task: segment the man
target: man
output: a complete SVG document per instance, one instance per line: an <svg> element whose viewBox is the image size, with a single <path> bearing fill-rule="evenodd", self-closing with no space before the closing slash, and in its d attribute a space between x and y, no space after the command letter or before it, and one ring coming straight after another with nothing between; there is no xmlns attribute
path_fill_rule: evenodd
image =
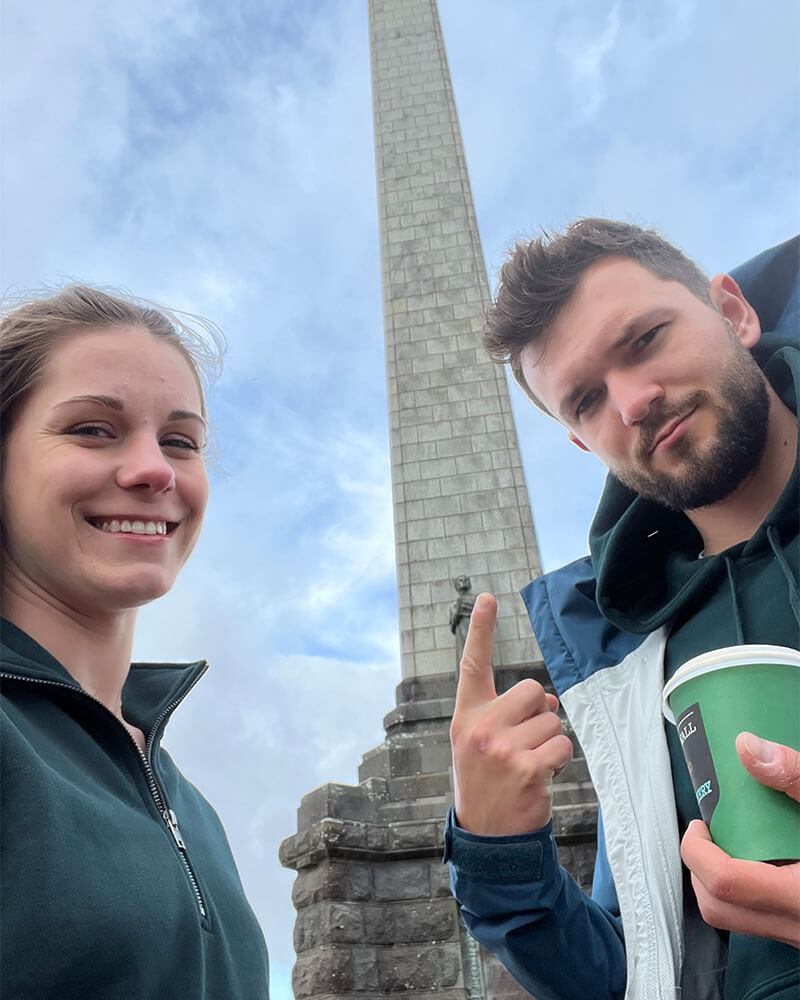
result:
<svg viewBox="0 0 800 1000"><path fill-rule="evenodd" d="M780 866L731 859L712 843L698 809L674 727L666 725L660 711L662 686L682 662L706 650L745 642L800 647L797 397L800 379L796 240L766 252L736 273L708 280L692 262L654 232L607 220L584 218L560 234L517 246L501 271L497 299L486 315L485 346L494 360L508 363L527 396L566 427L571 442L601 458L611 471L589 536L592 555L528 585L523 594L551 678L586 755L600 804L597 862L591 900L558 865L551 820L551 783L573 753L555 712L559 701L529 679L497 698L491 672L491 645L497 605L488 594L477 599L465 651L451 732L456 791L446 833L446 854L466 925L538 1000L656 1000L787 1000L800 995L800 863ZM758 780L800 801L800 753L742 733L736 743L743 766Z"/></svg>

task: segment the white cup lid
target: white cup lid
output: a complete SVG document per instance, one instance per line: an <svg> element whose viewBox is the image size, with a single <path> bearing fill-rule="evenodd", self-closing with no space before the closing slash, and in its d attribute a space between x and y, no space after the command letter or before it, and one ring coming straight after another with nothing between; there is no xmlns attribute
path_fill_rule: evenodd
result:
<svg viewBox="0 0 800 1000"><path fill-rule="evenodd" d="M669 722L675 723L674 715L669 707L668 700L672 692L682 683L690 677L694 677L717 670L756 663L766 663L788 665L800 668L800 651L789 647L764 644L742 644L709 651L692 658L680 666L664 688L662 700L662 711Z"/></svg>

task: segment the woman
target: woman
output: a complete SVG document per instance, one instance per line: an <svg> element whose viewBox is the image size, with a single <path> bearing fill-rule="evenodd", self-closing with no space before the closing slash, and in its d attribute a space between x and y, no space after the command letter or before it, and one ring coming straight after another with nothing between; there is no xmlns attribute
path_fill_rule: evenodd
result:
<svg viewBox="0 0 800 1000"><path fill-rule="evenodd" d="M0 446L2 450L2 737L0 995L7 998L252 1000L268 996L268 975L265 942L244 894L220 819L160 746L167 720L208 665L130 664L137 608L168 592L198 539L209 491L203 456L207 431L200 338L158 309L83 286L71 286L49 298L29 300L0 321Z"/></svg>

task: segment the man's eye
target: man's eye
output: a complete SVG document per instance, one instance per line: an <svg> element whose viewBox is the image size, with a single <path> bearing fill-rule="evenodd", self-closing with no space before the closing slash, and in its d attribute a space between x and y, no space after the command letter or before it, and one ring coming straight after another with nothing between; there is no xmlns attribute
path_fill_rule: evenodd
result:
<svg viewBox="0 0 800 1000"><path fill-rule="evenodd" d="M588 393L582 397L575 410L575 417L578 418L590 409L597 397L597 393L593 391Z"/></svg>
<svg viewBox="0 0 800 1000"><path fill-rule="evenodd" d="M634 343L634 351L635 353L649 345L653 340L661 329L661 324L649 330Z"/></svg>

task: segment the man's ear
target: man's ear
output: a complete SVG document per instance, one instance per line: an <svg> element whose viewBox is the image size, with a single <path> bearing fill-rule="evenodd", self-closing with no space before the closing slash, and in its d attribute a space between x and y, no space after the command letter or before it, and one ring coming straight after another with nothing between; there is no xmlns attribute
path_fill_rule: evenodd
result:
<svg viewBox="0 0 800 1000"><path fill-rule="evenodd" d="M710 295L713 303L723 316L729 322L734 333L744 346L750 349L758 342L761 334L760 322L755 311L745 297L735 280L728 274L718 274L711 280Z"/></svg>
<svg viewBox="0 0 800 1000"><path fill-rule="evenodd" d="M568 435L569 440L581 450L588 453L590 450L581 440L576 437L573 433L569 432Z"/></svg>

